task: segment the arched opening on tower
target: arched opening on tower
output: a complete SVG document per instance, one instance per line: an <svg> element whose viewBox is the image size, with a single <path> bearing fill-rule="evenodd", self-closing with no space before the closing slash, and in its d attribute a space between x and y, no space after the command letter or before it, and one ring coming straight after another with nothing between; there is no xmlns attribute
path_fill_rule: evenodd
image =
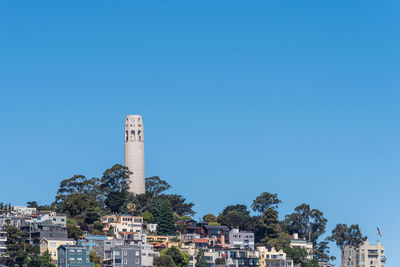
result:
<svg viewBox="0 0 400 267"><path fill-rule="evenodd" d="M135 131L133 130L131 130L131 137L133 138L131 138L134 142L135 140Z"/></svg>

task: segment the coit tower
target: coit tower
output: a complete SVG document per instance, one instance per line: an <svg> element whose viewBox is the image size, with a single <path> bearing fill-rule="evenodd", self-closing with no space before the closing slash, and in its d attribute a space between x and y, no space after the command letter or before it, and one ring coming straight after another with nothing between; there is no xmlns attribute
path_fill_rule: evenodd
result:
<svg viewBox="0 0 400 267"><path fill-rule="evenodd" d="M138 115L127 115L125 121L125 133L124 156L124 165L129 168L132 173L129 177L130 183L130 192L137 194L141 194L145 193L145 174L144 151L144 140L143 123L142 116Z"/></svg>

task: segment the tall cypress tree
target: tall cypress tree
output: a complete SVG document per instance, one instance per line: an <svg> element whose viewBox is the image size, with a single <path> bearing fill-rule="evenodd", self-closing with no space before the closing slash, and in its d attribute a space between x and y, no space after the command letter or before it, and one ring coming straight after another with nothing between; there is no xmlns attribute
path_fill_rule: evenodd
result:
<svg viewBox="0 0 400 267"><path fill-rule="evenodd" d="M168 200L164 200L161 202L160 211L160 215L158 219L157 233L161 235L171 235L175 234L175 228L174 223L173 212L170 201Z"/></svg>

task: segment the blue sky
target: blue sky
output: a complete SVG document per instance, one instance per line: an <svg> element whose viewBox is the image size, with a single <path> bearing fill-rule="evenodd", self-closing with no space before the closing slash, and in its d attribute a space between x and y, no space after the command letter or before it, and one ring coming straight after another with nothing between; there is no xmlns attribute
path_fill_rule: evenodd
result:
<svg viewBox="0 0 400 267"><path fill-rule="evenodd" d="M105 169L116 163L123 163L123 122L126 114L143 114L146 144L146 176L158 175L173 185L173 191L184 195L196 205L197 217L209 212L217 214L227 205L241 203L249 205L258 194L265 191L277 193L283 202L280 211L282 217L304 201L323 211L329 221L328 232L338 223L358 223L372 242L376 241L376 225L381 228L389 266L400 266L400 259L394 255L400 248L396 239L400 234L397 226L400 216L396 208L399 203L400 116L399 93L400 2L396 1L351 1L149 1L142 3L131 1L0 2L0 166L1 172L0 201L23 204L30 199L49 204L53 200L60 181L73 175L100 176Z"/></svg>

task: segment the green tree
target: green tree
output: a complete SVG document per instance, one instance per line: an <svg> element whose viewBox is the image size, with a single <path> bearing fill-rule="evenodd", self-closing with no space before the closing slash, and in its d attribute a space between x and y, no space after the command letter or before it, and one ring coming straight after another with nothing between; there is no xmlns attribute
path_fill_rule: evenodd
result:
<svg viewBox="0 0 400 267"><path fill-rule="evenodd" d="M95 266L96 267L101 267L101 259L96 255L95 250L90 250L89 254L90 256L90 262L93 262Z"/></svg>
<svg viewBox="0 0 400 267"><path fill-rule="evenodd" d="M143 212L141 215L143 218L144 222L148 223L152 223L154 222L154 218L153 214L147 211Z"/></svg>
<svg viewBox="0 0 400 267"><path fill-rule="evenodd" d="M187 267L189 263L189 255L178 248L174 246L171 246L173 247L163 250L162 253L163 255L167 255L171 257L177 267Z"/></svg>
<svg viewBox="0 0 400 267"><path fill-rule="evenodd" d="M28 201L27 203L27 207L30 208L37 208L38 206L38 202L36 201Z"/></svg>
<svg viewBox="0 0 400 267"><path fill-rule="evenodd" d="M159 197L162 199L166 199L170 201L173 211L177 213L180 216L188 215L192 216L196 213L193 210L194 203L186 203L186 199L183 196L175 194L170 194L166 195L164 194Z"/></svg>
<svg viewBox="0 0 400 267"><path fill-rule="evenodd" d="M159 257L155 257L154 259L153 266L158 267L176 267L176 266L171 256L167 255L160 255Z"/></svg>
<svg viewBox="0 0 400 267"><path fill-rule="evenodd" d="M286 254L287 257L292 259L295 266L296 265L301 264L306 262L307 260L308 253L304 248L296 247L292 248L288 247L285 247L283 250Z"/></svg>
<svg viewBox="0 0 400 267"><path fill-rule="evenodd" d="M68 237L73 239L76 240L77 240L82 236L83 232L80 227L76 226L76 224L68 224L67 222L67 227Z"/></svg>
<svg viewBox="0 0 400 267"><path fill-rule="evenodd" d="M175 229L174 222L173 213L170 202L167 200L163 200L161 203L160 211L160 215L158 220L157 233L161 235L171 235L175 234Z"/></svg>
<svg viewBox="0 0 400 267"><path fill-rule="evenodd" d="M153 196L149 201L147 211L151 213L153 216L153 221L154 223L158 223L160 218L161 206L162 201L161 200L158 196ZM166 199L165 201L167 201Z"/></svg>
<svg viewBox="0 0 400 267"><path fill-rule="evenodd" d="M129 176L131 173L128 168L119 164L115 164L115 165L108 169L104 171L101 181L102 183L100 187L105 193L106 197L105 203L111 212L119 213L124 205L127 198L129 194Z"/></svg>
<svg viewBox="0 0 400 267"><path fill-rule="evenodd" d="M290 234L298 233L300 237L305 238L313 243L314 246L316 246L317 240L325 231L327 220L323 217L323 213L317 209L311 209L309 205L303 203L295 208L295 212L289 215L286 215L284 222L285 227Z"/></svg>
<svg viewBox="0 0 400 267"><path fill-rule="evenodd" d="M328 262L331 260L335 260L336 258L332 256L329 256L329 249L328 242L326 241L322 241L318 243L317 243L313 251L313 258L317 259L320 262Z"/></svg>
<svg viewBox="0 0 400 267"><path fill-rule="evenodd" d="M106 233L106 236L113 237L115 237L114 229L111 225Z"/></svg>
<svg viewBox="0 0 400 267"><path fill-rule="evenodd" d="M38 251L34 253L30 253L30 256L28 262L28 266L31 267L55 267L55 266L52 262L51 256L49 252L47 251L42 255L40 255L40 252L38 248Z"/></svg>
<svg viewBox="0 0 400 267"><path fill-rule="evenodd" d="M344 250L346 246L354 248L359 246L361 244L366 240L366 237L362 235L361 231L358 224L354 225L347 226L347 224L337 224L335 228L332 231L332 235L327 238L328 240L336 243L337 247L339 247L341 251L341 267L345 266L344 265L343 256L344 258Z"/></svg>
<svg viewBox="0 0 400 267"><path fill-rule="evenodd" d="M7 233L7 237L6 246L7 250L5 254L6 258L7 265L12 267L16 264L20 265L20 266L27 262L28 253L25 250L25 243L26 233L20 230L16 227L11 225L4 225L3 230Z"/></svg>
<svg viewBox="0 0 400 267"><path fill-rule="evenodd" d="M171 187L166 181L161 179L157 176L153 176L145 179L145 184L146 192L148 192L152 194L159 195L164 192L171 188Z"/></svg>
<svg viewBox="0 0 400 267"><path fill-rule="evenodd" d="M84 214L84 221L89 224L93 224L95 221L99 221L102 215L104 215L104 211L97 207L95 208L91 207L87 209Z"/></svg>
<svg viewBox="0 0 400 267"><path fill-rule="evenodd" d="M235 205L227 206L218 217L217 220L220 224L225 225L232 229L233 228L239 227L239 229L246 230L251 230L253 226L249 211L248 211L246 206L238 204L239 205Z"/></svg>
<svg viewBox="0 0 400 267"><path fill-rule="evenodd" d="M206 267L207 265L206 259L205 256L203 249L199 249L199 250L196 256L196 262L195 267Z"/></svg>
<svg viewBox="0 0 400 267"><path fill-rule="evenodd" d="M261 194L253 201L252 205L252 209L261 213L264 213L268 208L276 209L281 202L278 197L277 194L273 194L266 192L265 192Z"/></svg>
<svg viewBox="0 0 400 267"><path fill-rule="evenodd" d="M202 219L203 219L203 221L208 223L213 222L217 222L217 217L215 215L211 214L207 214L205 215L204 215Z"/></svg>
<svg viewBox="0 0 400 267"><path fill-rule="evenodd" d="M68 179L62 180L60 184L60 187L57 193L55 202L53 203L56 207L57 211L69 214L72 217L81 214L90 207L97 206L102 206L102 201L103 195L100 189L100 180L97 178L93 178L89 180L83 175L76 175Z"/></svg>

